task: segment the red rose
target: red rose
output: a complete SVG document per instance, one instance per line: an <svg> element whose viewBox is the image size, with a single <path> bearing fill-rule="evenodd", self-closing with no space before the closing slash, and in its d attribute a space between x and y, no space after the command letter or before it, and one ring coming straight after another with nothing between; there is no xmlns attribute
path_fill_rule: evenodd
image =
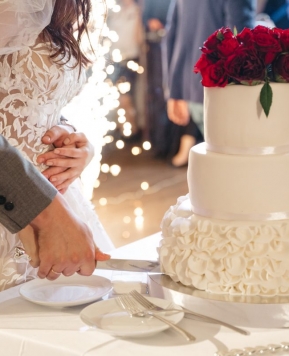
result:
<svg viewBox="0 0 289 356"><path fill-rule="evenodd" d="M240 33L236 35L236 38L240 44L241 44L245 47L250 48L255 48L253 33L252 34L251 29L247 28L244 28Z"/></svg>
<svg viewBox="0 0 289 356"><path fill-rule="evenodd" d="M273 67L274 79L278 82L289 82L289 53L282 53L277 57L273 63Z"/></svg>
<svg viewBox="0 0 289 356"><path fill-rule="evenodd" d="M206 70L208 66L214 63L214 62L211 58L211 57L204 54L202 54L200 58L195 65L194 70L195 73L199 73L200 71L201 75Z"/></svg>
<svg viewBox="0 0 289 356"><path fill-rule="evenodd" d="M203 53L207 54L216 59L219 59L232 53L237 46L238 44L231 30L231 29L224 27L214 32L204 43L202 48L201 49Z"/></svg>
<svg viewBox="0 0 289 356"><path fill-rule="evenodd" d="M281 46L278 39L276 37L274 33L274 31L267 27L263 26L256 26L252 31L252 32L254 39L256 49L262 53L260 54L264 57L265 64L269 64L272 63L278 52L281 52L282 50Z"/></svg>
<svg viewBox="0 0 289 356"><path fill-rule="evenodd" d="M231 55L225 63L225 69L228 76L240 82L245 82L248 84L252 84L257 81L258 82L263 81L265 78L266 68L264 63L254 50L249 50L248 48L240 47L236 51L233 55Z"/></svg>
<svg viewBox="0 0 289 356"><path fill-rule="evenodd" d="M289 31L288 29L282 30L284 29L273 28L272 30L275 37L279 42L281 46L282 50L282 52L288 52L289 50Z"/></svg>
<svg viewBox="0 0 289 356"><path fill-rule="evenodd" d="M201 47L202 52L206 54L210 54L216 51L219 43L219 38L218 40L217 35L218 31L216 31L211 35L210 35L206 41L204 43L202 49Z"/></svg>
<svg viewBox="0 0 289 356"><path fill-rule="evenodd" d="M230 55L234 53L235 50L239 47L239 43L235 37L231 37L233 38L226 38L220 42L217 48L219 53L219 57L222 58L226 58Z"/></svg>
<svg viewBox="0 0 289 356"><path fill-rule="evenodd" d="M202 72L202 80L201 82L203 86L208 87L225 87L228 83L228 77L226 74L224 67L224 62L225 61L221 60L213 64L208 65L208 66L205 71Z"/></svg>

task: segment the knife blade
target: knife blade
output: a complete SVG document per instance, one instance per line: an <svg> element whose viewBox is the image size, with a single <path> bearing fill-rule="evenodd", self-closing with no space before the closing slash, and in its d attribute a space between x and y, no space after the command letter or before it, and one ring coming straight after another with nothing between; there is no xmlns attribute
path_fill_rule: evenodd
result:
<svg viewBox="0 0 289 356"><path fill-rule="evenodd" d="M159 272L158 268L159 266L159 262L157 261L146 260L124 259L116 259L112 258L106 261L97 261L96 268L96 269L111 270L115 270L133 272Z"/></svg>
<svg viewBox="0 0 289 356"><path fill-rule="evenodd" d="M96 269L110 270L114 270L134 272L148 272L161 273L159 267L160 266L158 261L146 260L124 259L118 259L112 258L106 261L96 261ZM18 260L24 257L28 256L25 251L22 247L16 247L15 251L14 258Z"/></svg>

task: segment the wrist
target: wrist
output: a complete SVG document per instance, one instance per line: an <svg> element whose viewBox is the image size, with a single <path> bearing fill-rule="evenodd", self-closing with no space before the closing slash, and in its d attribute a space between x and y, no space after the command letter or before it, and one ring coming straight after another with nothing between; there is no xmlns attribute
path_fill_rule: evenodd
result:
<svg viewBox="0 0 289 356"><path fill-rule="evenodd" d="M64 199L59 192L56 195L50 204L39 214L29 223L31 224L32 228L38 230L50 225L53 218L54 219L57 215L57 211L66 203Z"/></svg>

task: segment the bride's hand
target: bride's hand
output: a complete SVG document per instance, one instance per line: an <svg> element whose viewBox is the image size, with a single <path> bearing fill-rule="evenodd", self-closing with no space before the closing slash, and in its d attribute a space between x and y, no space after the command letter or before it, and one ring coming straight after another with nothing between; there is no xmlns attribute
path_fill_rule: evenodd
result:
<svg viewBox="0 0 289 356"><path fill-rule="evenodd" d="M94 149L92 144L88 140L84 134L79 132L73 133L68 133L66 130L66 126L58 125L48 131L43 138L43 143L52 143L56 146L55 150L47 152L38 156L37 162L51 166L42 172L47 179L62 193L66 191L69 185L77 178L78 178L84 169L92 159L94 154Z"/></svg>
<svg viewBox="0 0 289 356"><path fill-rule="evenodd" d="M39 249L38 242L33 229L29 224L27 227L21 230L18 234L21 241L26 254L32 259L28 261L35 268L39 266L40 262L39 255Z"/></svg>

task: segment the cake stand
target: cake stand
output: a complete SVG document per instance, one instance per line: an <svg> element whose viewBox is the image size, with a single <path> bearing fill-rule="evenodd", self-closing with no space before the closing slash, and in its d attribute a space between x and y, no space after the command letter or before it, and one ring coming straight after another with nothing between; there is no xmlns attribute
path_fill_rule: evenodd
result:
<svg viewBox="0 0 289 356"><path fill-rule="evenodd" d="M289 296L264 297L258 296L239 296L220 294L215 294L203 291L174 282L170 277L157 271L148 274L148 282L149 294L154 297L162 298L173 302L198 313L238 326L261 328L289 328Z"/></svg>

